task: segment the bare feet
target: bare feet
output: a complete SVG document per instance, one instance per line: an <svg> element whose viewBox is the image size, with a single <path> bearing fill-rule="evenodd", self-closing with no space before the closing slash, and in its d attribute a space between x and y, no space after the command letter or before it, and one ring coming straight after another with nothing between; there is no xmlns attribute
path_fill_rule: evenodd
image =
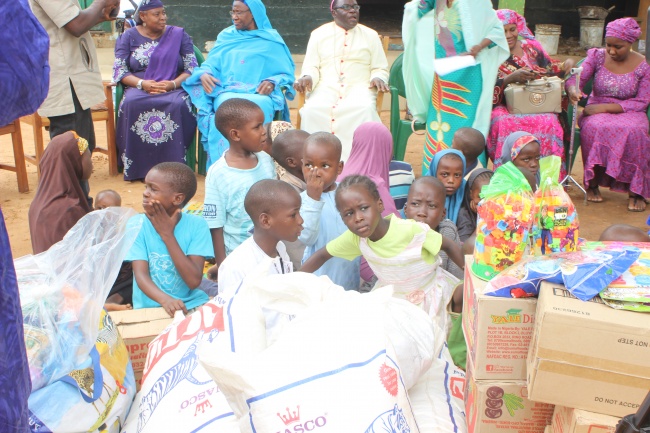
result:
<svg viewBox="0 0 650 433"><path fill-rule="evenodd" d="M635 194L629 195L628 211L633 212L641 212L645 211L647 202L642 196Z"/></svg>
<svg viewBox="0 0 650 433"><path fill-rule="evenodd" d="M132 306L129 304L123 305L111 303L105 303L104 306L105 310L110 312L111 311L116 311L131 310Z"/></svg>
<svg viewBox="0 0 650 433"><path fill-rule="evenodd" d="M597 203L599 203L603 201L603 199L600 192L598 187L591 187L587 189L587 201Z"/></svg>

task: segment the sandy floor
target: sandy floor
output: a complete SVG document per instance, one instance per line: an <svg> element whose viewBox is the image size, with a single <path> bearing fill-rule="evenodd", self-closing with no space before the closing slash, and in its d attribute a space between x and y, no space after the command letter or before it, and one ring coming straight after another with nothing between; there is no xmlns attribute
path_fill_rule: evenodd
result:
<svg viewBox="0 0 650 433"><path fill-rule="evenodd" d="M34 195L38 181L35 166L27 163L30 191L24 194L18 193L15 173L0 170L0 205L4 214L10 237L13 255L17 257L31 253L31 244L27 217L29 206ZM607 190L602 191L605 202L598 204L591 204L585 208L580 192L575 187L570 192L580 214L581 227L580 236L589 239L597 239L604 228L613 223L625 223L644 228L647 213L632 213L627 211L627 197L622 194L613 193ZM122 195L123 205L131 207L138 211L142 211L141 203L143 188L143 184L139 182L125 182L121 176L113 177L108 175L107 156L96 153L93 157L94 170L90 182L92 195L103 189L114 189ZM414 166L416 173L420 173L423 140L421 136L411 136L405 160ZM13 163L13 154L9 135L0 136L0 163ZM24 151L33 153L33 134L30 126L22 124ZM96 123L96 135L100 146L105 144L105 131L103 125ZM202 201L204 193L204 176L198 176L199 186L195 200ZM580 182L582 178L582 166L579 156L574 171L575 176ZM389 112L382 112L382 121L388 126ZM292 110L292 116L295 122L295 110Z"/></svg>

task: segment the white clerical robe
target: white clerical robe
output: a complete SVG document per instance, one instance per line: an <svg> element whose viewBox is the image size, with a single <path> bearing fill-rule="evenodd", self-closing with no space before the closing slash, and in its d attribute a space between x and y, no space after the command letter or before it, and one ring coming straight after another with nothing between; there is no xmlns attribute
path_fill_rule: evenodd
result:
<svg viewBox="0 0 650 433"><path fill-rule="evenodd" d="M303 64L301 76L310 75L313 81L313 89L300 113L302 119L301 128L310 133L321 131L331 132L341 140L343 147L342 160L346 160L350 153L354 131L360 124L370 121L380 121L376 108L377 89L369 87L372 79L379 78L387 83L389 75L387 59L377 32L360 24L347 31L331 21L314 30L311 34Z"/></svg>

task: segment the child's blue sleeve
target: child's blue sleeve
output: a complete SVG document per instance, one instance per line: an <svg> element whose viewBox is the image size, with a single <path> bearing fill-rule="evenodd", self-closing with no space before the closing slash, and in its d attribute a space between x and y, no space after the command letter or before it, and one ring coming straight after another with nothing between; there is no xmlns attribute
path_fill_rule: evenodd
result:
<svg viewBox="0 0 650 433"><path fill-rule="evenodd" d="M324 201L316 201L309 197L305 191L301 195L302 202L300 210L300 214L304 221L303 224L303 229L299 237L299 241L308 246L314 245L318 239L322 212L323 207L325 203Z"/></svg>
<svg viewBox="0 0 650 433"><path fill-rule="evenodd" d="M143 260L148 261L148 254L145 237L145 224L150 223L144 214L139 214L131 218L127 224L127 230L135 225L140 224L140 220L144 219L142 222L142 226L132 246L126 256L124 260L127 261Z"/></svg>
<svg viewBox="0 0 650 433"><path fill-rule="evenodd" d="M187 251L187 256L191 255L200 256L206 258L210 258L214 257L214 251L209 229L207 222L203 218L192 215L183 215L183 217L192 217L191 232L191 239Z"/></svg>

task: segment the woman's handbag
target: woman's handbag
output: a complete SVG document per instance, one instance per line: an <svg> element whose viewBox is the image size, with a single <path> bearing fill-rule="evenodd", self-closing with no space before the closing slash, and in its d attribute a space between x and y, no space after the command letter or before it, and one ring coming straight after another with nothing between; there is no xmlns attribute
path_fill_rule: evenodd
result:
<svg viewBox="0 0 650 433"><path fill-rule="evenodd" d="M558 77L553 76L529 81L525 84L513 83L508 85L504 91L505 95L507 110L512 114L529 114L552 113L562 113L562 107L561 105L563 80Z"/></svg>

